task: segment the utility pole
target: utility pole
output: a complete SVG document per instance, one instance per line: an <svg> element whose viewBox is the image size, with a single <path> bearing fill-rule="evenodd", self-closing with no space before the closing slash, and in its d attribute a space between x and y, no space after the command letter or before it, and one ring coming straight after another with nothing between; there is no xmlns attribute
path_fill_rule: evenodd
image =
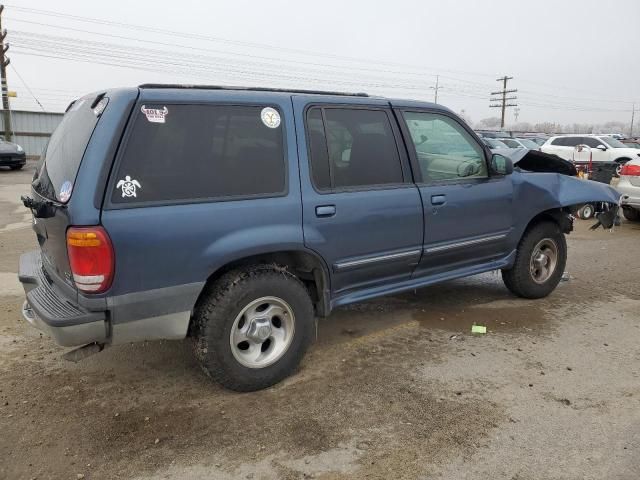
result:
<svg viewBox="0 0 640 480"><path fill-rule="evenodd" d="M515 96L507 97L507 94L517 92L517 89L507 90L507 81L513 79L513 77L504 76L496 80L503 83L503 89L499 91L495 92L491 92L492 97L490 99L491 102L500 102L496 104L490 104L490 108L501 108L501 128L504 128L505 124L505 113L507 107L517 107L517 104L513 103L506 103L509 101L518 99Z"/></svg>
<svg viewBox="0 0 640 480"><path fill-rule="evenodd" d="M428 87L433 90L434 90L434 103L438 104L438 93L439 89L444 88L441 86L439 86L439 75L436 75L436 83L435 87Z"/></svg>
<svg viewBox="0 0 640 480"><path fill-rule="evenodd" d="M635 103L634 101L632 108L632 115L631 119L630 128L629 137L633 138L634 117L635 115Z"/></svg>
<svg viewBox="0 0 640 480"><path fill-rule="evenodd" d="M0 5L0 75L4 125L4 136L6 141L11 141L12 135L11 117L8 93L7 76L6 68L9 64L10 60L6 55L10 45L4 43L7 34L6 30L2 30L2 14L4 9L4 5Z"/></svg>
<svg viewBox="0 0 640 480"><path fill-rule="evenodd" d="M514 111L514 115L516 123L517 123L519 115L520 109L520 107L515 107Z"/></svg>

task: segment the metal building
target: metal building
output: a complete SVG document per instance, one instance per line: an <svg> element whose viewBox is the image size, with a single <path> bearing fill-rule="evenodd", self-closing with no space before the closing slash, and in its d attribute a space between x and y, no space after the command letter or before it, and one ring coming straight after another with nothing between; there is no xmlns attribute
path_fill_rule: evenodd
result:
<svg viewBox="0 0 640 480"><path fill-rule="evenodd" d="M43 112L33 111L11 110L11 119L13 135L11 141L20 145L25 149L28 158L35 159L39 157L46 145L52 133L61 121L64 113ZM0 115L0 133L5 139L4 124L4 117Z"/></svg>

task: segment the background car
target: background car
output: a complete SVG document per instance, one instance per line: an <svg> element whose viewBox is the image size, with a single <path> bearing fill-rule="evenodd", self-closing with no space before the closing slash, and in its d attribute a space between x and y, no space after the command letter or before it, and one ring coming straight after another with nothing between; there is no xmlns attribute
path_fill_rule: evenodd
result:
<svg viewBox="0 0 640 480"><path fill-rule="evenodd" d="M527 139L517 138L510 138L508 139L501 139L502 142L507 145L508 148L523 148L533 150L539 150L540 146L535 142L531 140Z"/></svg>
<svg viewBox="0 0 640 480"><path fill-rule="evenodd" d="M21 146L4 140L0 140L0 166L7 166L14 170L19 170L26 164L26 155L24 150Z"/></svg>
<svg viewBox="0 0 640 480"><path fill-rule="evenodd" d="M628 147L633 148L640 149L640 139L621 139L623 140L619 140Z"/></svg>
<svg viewBox="0 0 640 480"><path fill-rule="evenodd" d="M481 137L481 139L492 151L507 150L510 148L504 143L500 140L492 138L487 138Z"/></svg>
<svg viewBox="0 0 640 480"><path fill-rule="evenodd" d="M631 221L640 221L640 159L628 161L621 169L619 181L616 188L622 195L621 205L625 218Z"/></svg>
<svg viewBox="0 0 640 480"><path fill-rule="evenodd" d="M581 162L587 162L591 159L594 162L605 163L614 162L617 164L616 171L619 175L621 166L630 160L640 158L640 152L635 148L629 146L610 136L602 135L579 135L564 135L551 137L541 148L542 152L555 154L567 160ZM575 148L579 145L585 145L590 148L579 151Z"/></svg>

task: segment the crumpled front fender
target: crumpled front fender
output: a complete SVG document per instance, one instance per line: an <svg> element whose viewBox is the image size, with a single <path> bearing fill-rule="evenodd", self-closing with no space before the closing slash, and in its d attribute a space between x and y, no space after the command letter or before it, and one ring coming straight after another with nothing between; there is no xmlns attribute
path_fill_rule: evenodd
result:
<svg viewBox="0 0 640 480"><path fill-rule="evenodd" d="M517 232L520 236L532 219L543 212L555 209L578 206L587 203L594 203L601 202L611 205L618 205L621 195L611 186L597 182L555 173L541 173L514 171L512 175L514 190L514 206Z"/></svg>
<svg viewBox="0 0 640 480"><path fill-rule="evenodd" d="M543 209L565 207L594 202L604 202L618 205L621 194L612 187L602 183L577 178L555 173L516 172L513 173L514 193L516 202L525 202Z"/></svg>

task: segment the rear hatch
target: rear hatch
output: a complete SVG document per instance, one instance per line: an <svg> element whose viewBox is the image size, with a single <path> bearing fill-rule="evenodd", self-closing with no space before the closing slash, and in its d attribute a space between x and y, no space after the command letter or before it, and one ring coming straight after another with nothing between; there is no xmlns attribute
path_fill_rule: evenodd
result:
<svg viewBox="0 0 640 480"><path fill-rule="evenodd" d="M99 111L93 112L100 97L93 95L78 100L72 104L65 114L62 121L53 134L43 155L41 163L34 176L32 184L32 197L36 203L47 205L41 211L34 215L33 225L41 250L44 269L55 283L63 282L75 290L68 258L66 243L66 232L70 222L70 212L67 204L71 198L77 174L85 151L99 118Z"/></svg>

